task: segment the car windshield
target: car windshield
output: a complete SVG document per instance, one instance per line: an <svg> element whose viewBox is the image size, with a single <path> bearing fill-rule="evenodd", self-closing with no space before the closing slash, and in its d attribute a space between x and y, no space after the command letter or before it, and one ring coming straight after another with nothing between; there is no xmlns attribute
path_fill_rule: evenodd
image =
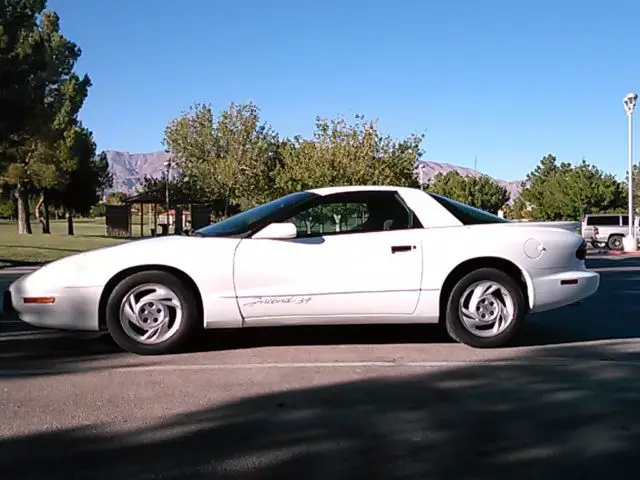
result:
<svg viewBox="0 0 640 480"><path fill-rule="evenodd" d="M298 192L287 195L237 214L221 221L196 230L194 234L198 236L211 237L242 234L255 226L285 210L289 210L302 203L317 196L315 193L306 192Z"/></svg>
<svg viewBox="0 0 640 480"><path fill-rule="evenodd" d="M485 211L457 201L438 195L431 193L431 197L437 201L453 215L464 225L472 225L496 223L511 223L511 221Z"/></svg>

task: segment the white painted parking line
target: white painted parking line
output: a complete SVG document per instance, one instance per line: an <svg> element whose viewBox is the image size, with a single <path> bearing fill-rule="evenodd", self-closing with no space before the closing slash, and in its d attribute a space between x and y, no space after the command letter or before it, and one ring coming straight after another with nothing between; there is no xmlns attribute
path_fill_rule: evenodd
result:
<svg viewBox="0 0 640 480"><path fill-rule="evenodd" d="M0 271L0 275L21 275L31 273L39 268L37 267L9 267L7 268L1 268Z"/></svg>
<svg viewBox="0 0 640 480"><path fill-rule="evenodd" d="M548 357L550 358L509 360L443 361L423 361L401 362L380 361L360 362L305 362L234 364L207 364L171 365L124 366L109 368L104 370L113 373L126 373L164 371L182 371L186 370L199 371L224 370L291 369L321 368L334 369L375 368L416 368L420 369L483 366L512 366L527 367L536 366L557 367L575 364L576 358ZM31 376L72 373L77 374L83 373L82 367L79 368L29 369L0 370L0 377L10 377ZM581 359L580 361L583 366L587 364L610 364L640 367L640 361L631 361L611 359ZM95 374L89 364L84 372Z"/></svg>
<svg viewBox="0 0 640 480"><path fill-rule="evenodd" d="M193 364L130 366L114 367L112 371L155 371L178 370L236 370L259 369L286 369L309 368L355 368L388 367L403 367L426 368L464 366L475 365L480 366L539 365L562 365L575 362L574 358L550 357L537 359L521 359L509 360L499 359L456 361L371 361L349 362L301 362L226 364ZM600 363L610 363L640 366L640 361L628 361L605 359L583 359L583 364L590 361Z"/></svg>

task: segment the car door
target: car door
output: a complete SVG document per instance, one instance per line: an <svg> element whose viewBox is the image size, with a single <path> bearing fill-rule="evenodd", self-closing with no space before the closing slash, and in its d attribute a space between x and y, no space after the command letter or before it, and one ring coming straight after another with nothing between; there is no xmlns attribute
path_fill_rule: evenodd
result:
<svg viewBox="0 0 640 480"><path fill-rule="evenodd" d="M297 238L285 240L247 238L241 241L236 251L234 266L234 278L239 307L248 324L261 319L272 319L284 322L288 319L346 322L365 318L374 320L410 315L414 312L419 299L423 265L422 256L421 229L415 229L414 216L394 191L340 193L318 201L320 205L311 205L288 220L298 227Z"/></svg>

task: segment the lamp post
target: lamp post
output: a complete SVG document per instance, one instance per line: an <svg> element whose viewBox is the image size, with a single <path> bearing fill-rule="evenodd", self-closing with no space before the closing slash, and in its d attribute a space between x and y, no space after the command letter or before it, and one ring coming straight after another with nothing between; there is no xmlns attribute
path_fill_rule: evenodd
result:
<svg viewBox="0 0 640 480"><path fill-rule="evenodd" d="M424 173L426 169L426 165L422 163L419 163L417 167L417 171L420 188L422 191L424 188Z"/></svg>
<svg viewBox="0 0 640 480"><path fill-rule="evenodd" d="M170 157L164 162L164 166L166 170L165 191L166 210L167 228L168 230L170 223L170 215L169 217L170 203L169 189L170 175L171 167L172 165ZM170 153L169 149L165 149L165 153L169 154Z"/></svg>
<svg viewBox="0 0 640 480"><path fill-rule="evenodd" d="M633 251L637 250L637 242L633 220L633 215L634 211L633 204L633 164L632 135L633 115L638 96L638 93L630 93L623 98L624 109L627 116L628 138L628 146L627 150L628 158L628 234L624 241L624 251Z"/></svg>

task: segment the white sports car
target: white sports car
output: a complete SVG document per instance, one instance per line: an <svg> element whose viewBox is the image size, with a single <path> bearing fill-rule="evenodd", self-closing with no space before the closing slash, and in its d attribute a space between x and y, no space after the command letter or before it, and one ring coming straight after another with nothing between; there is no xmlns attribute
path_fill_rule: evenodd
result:
<svg viewBox="0 0 640 480"><path fill-rule="evenodd" d="M600 274L585 269L586 244L582 237L567 229L509 221L447 198L409 188L369 186L323 188L293 193L198 230L191 236L164 236L139 240L73 255L46 265L14 282L5 295L5 307L16 310L20 318L31 325L56 329L94 331L107 330L123 349L140 354L159 354L180 350L201 329L313 324L442 323L453 339L474 347L495 347L505 345L523 324L526 314L558 308L581 300L597 292Z"/></svg>

